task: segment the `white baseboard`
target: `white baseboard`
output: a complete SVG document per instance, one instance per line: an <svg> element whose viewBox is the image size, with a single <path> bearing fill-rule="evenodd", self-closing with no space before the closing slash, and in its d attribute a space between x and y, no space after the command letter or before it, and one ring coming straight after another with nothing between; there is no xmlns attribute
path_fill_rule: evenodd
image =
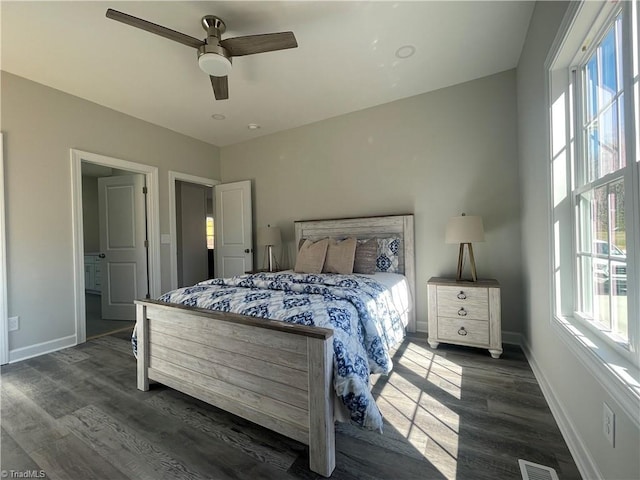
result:
<svg viewBox="0 0 640 480"><path fill-rule="evenodd" d="M75 334L70 336L64 337L49 341L25 347L12 350L9 351L9 363L13 363L49 353L66 348L75 346L77 343Z"/></svg>
<svg viewBox="0 0 640 480"><path fill-rule="evenodd" d="M521 346L536 378L549 407L573 458L579 471L583 478L594 479L604 479L596 464L582 441L564 407L554 392L536 361L534 356L525 338L521 337Z"/></svg>

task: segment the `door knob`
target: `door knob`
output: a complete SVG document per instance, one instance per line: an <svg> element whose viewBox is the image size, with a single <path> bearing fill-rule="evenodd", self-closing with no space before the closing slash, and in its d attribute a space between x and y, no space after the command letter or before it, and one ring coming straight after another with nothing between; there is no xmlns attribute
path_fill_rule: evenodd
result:
<svg viewBox="0 0 640 480"><path fill-rule="evenodd" d="M102 253L101 252L98 256L100 259L101 257L101 259L106 257L106 255Z"/></svg>
<svg viewBox="0 0 640 480"><path fill-rule="evenodd" d="M250 253L250 249L245 249L244 252L246 253Z"/></svg>

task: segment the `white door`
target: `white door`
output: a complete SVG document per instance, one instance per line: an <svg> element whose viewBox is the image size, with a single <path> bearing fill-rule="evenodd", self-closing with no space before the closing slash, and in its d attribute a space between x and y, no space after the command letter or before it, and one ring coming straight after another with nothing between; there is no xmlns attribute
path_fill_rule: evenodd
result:
<svg viewBox="0 0 640 480"><path fill-rule="evenodd" d="M232 183L215 185L215 192L216 227L215 246L216 257L215 264L215 276L225 278L242 274L253 269L252 226L251 185L250 180Z"/></svg>
<svg viewBox="0 0 640 480"><path fill-rule="evenodd" d="M135 310L134 299L144 299L148 293L146 237L145 196L143 191L145 179L141 174L98 178L99 206L100 246L102 257L102 318L116 320L135 320Z"/></svg>

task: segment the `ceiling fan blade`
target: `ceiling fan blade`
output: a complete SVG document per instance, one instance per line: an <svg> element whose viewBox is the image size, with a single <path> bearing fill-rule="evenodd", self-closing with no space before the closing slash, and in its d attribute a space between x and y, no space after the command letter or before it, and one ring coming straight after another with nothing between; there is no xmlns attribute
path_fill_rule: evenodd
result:
<svg viewBox="0 0 640 480"><path fill-rule="evenodd" d="M220 77L210 76L212 86L213 86L214 93L216 100L224 100L229 98L228 91L228 76Z"/></svg>
<svg viewBox="0 0 640 480"><path fill-rule="evenodd" d="M149 32L197 49L198 48L205 44L205 42L190 36L150 22L109 8L106 13L106 17Z"/></svg>
<svg viewBox="0 0 640 480"><path fill-rule="evenodd" d="M261 34L231 38L220 41L220 45L229 51L233 57L267 52L292 48L296 48L298 45L293 32L281 32L279 33Z"/></svg>

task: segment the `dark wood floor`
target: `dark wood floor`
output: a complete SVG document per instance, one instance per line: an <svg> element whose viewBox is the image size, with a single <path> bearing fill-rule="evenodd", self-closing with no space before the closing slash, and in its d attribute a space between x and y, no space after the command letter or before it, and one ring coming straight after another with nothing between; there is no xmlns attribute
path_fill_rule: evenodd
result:
<svg viewBox="0 0 640 480"><path fill-rule="evenodd" d="M89 339L129 328L133 328L134 321L102 319L102 315L101 296L96 294L89 293L85 293L86 336Z"/></svg>
<svg viewBox="0 0 640 480"><path fill-rule="evenodd" d="M133 479L310 479L319 477L308 470L307 447L158 384L147 393L136 390L135 363L126 334L121 333L92 340L80 346L2 367L1 466L9 478L18 478L12 472L41 471L50 479ZM386 421L383 435L346 425L337 425L337 465L332 479L520 479L518 458L554 467L562 480L581 478L521 350L507 347L502 358L494 361L486 351L441 345L438 350L431 350L423 337L413 337L405 341L395 354L393 374L375 379L374 392Z"/></svg>

